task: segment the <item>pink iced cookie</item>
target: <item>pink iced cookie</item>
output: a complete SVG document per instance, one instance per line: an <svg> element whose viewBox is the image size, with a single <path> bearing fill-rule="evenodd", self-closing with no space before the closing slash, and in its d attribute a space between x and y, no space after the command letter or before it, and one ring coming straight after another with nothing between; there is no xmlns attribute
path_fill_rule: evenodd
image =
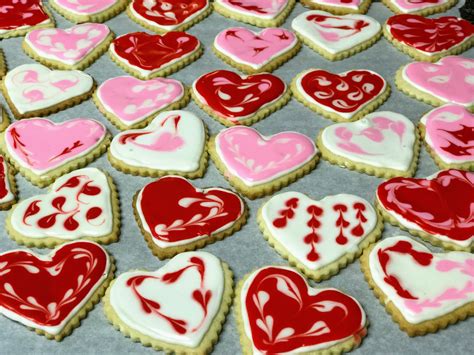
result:
<svg viewBox="0 0 474 355"><path fill-rule="evenodd" d="M453 168L471 170L474 166L474 115L462 106L454 104L447 104L430 111L423 116L420 121L420 126L424 134L424 139L430 153L440 168L445 169Z"/></svg>
<svg viewBox="0 0 474 355"><path fill-rule="evenodd" d="M278 26L282 24L294 6L296 0L214 0L214 7L215 11L227 17L240 21L252 24L261 27L265 27Z"/></svg>
<svg viewBox="0 0 474 355"><path fill-rule="evenodd" d="M55 123L47 119L35 118L15 122L9 126L2 137L0 144L6 152L9 159L22 174L32 182L40 187L48 185L57 177L86 164L101 154L106 148L109 140L106 128L99 122L91 119L83 118L72 119L61 123Z"/></svg>
<svg viewBox="0 0 474 355"><path fill-rule="evenodd" d="M88 66L106 50L108 45L111 41L113 35L107 26L103 24L89 23L74 26L67 29L42 29L34 30L28 33L24 40L23 47L27 54L48 66L63 69L83 69Z"/></svg>
<svg viewBox="0 0 474 355"><path fill-rule="evenodd" d="M220 32L216 37L214 41L214 49L220 57L230 64L247 73L269 72L275 69L292 56L297 53L299 46L296 36L290 31L283 28L267 28L257 33L242 27L233 27Z"/></svg>
<svg viewBox="0 0 474 355"><path fill-rule="evenodd" d="M75 23L92 22L103 22L116 15L124 9L129 2L126 0L50 0L49 3L53 9L70 21Z"/></svg>
<svg viewBox="0 0 474 355"><path fill-rule="evenodd" d="M189 98L186 94L182 83L173 79L159 78L148 80L142 80L129 76L121 76L113 78L107 80L99 86L94 96L94 100L100 111L114 124L121 129L139 128L145 126L149 123L156 113L166 110L170 110L174 108L179 108L186 104Z"/></svg>
<svg viewBox="0 0 474 355"><path fill-rule="evenodd" d="M448 56L435 63L418 62L410 63L401 68L397 74L396 81L397 86L404 92L409 95L435 106L440 106L446 103L455 103L471 109L474 105L474 59L460 56Z"/></svg>
<svg viewBox="0 0 474 355"><path fill-rule="evenodd" d="M263 136L253 128L236 126L221 131L214 138L210 153L218 168L230 182L241 192L251 199L268 194L285 186L311 170L316 165L318 152L313 141L305 135L295 132L283 132L270 136Z"/></svg>
<svg viewBox="0 0 474 355"><path fill-rule="evenodd" d="M364 14L367 12L372 0L300 0L303 5L312 9L319 10L327 11L331 13L339 15L350 14Z"/></svg>

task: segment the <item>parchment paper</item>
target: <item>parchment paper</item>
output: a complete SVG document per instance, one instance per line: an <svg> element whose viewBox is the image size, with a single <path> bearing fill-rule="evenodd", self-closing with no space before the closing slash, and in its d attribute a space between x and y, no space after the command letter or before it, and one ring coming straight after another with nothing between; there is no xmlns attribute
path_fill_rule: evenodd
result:
<svg viewBox="0 0 474 355"><path fill-rule="evenodd" d="M362 303L370 321L369 335L353 354L375 353L396 354L409 353L426 354L430 353L459 354L471 352L473 344L474 318L467 320L440 332L422 337L410 338L400 330L376 299L365 281L357 261L330 279L320 283L320 287L336 287L355 297ZM108 323L103 313L103 305L99 304L72 334L59 343L47 339L4 317L0 317L0 354L34 354L153 353L154 351L126 338ZM288 83L298 73L305 69L313 67L338 72L354 69L371 69L381 74L392 85L392 95L378 110L391 110L405 115L415 122L431 107L401 93L394 87L394 74L399 67L413 60L397 50L383 38L371 48L347 59L335 62L327 61L305 46L298 55L274 72ZM110 172L119 190L122 207L122 231L120 241L105 247L117 260L117 274L132 269L157 269L167 261L160 261L152 255L134 221L131 203L133 194L153 179L130 176L119 172L112 168L104 155L91 165L105 169ZM240 232L203 249L214 254L227 262L234 272L236 282L253 269L266 265L287 263L265 241L256 225L255 215L264 198L248 202L251 214L248 222ZM329 194L354 193L373 202L375 189L382 180L374 177L340 168L322 160L313 172L282 190L304 192L317 200ZM189 85L200 75L216 69L226 69L235 70L215 57L210 48L217 33L226 28L243 24L214 13L188 31L198 37L204 44L206 52L198 61L170 76ZM288 105L252 127L267 135L286 130L293 130L315 137L320 129L332 123L292 99ZM237 354L241 353L234 315L231 311L215 348L214 354ZM79 105L51 116L54 121L58 122L77 117L89 117L102 121L114 135L118 131L97 111L92 99ZM4 51L10 69L22 64L35 62L21 51L22 37L0 41L0 46ZM109 78L126 74L104 55L85 71L93 76L98 85ZM105 23L118 35L143 30L123 13ZM229 188L228 184L211 162L204 177L193 182L199 187L218 186ZM416 177L425 177L439 170L423 148ZM191 102L186 108L203 119L213 134L224 128ZM3 228L6 212L0 212L0 252L19 247L16 243L8 238ZM17 174L17 180L21 199L43 192ZM380 3L373 3L368 14L382 23L393 13ZM291 29L291 19L306 10L299 3L282 26ZM406 233L387 225L383 237ZM70 24L53 11L59 28L70 28ZM449 10L447 14L459 16L457 8ZM474 48L463 55L473 58ZM6 107L5 100L1 97L2 104ZM44 254L50 250L40 250Z"/></svg>

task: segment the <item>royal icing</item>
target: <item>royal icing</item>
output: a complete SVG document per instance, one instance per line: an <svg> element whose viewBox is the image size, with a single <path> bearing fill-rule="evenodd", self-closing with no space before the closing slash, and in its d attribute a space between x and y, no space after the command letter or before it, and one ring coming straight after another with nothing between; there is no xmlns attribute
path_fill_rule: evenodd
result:
<svg viewBox="0 0 474 355"><path fill-rule="evenodd" d="M161 268L156 271L149 272L143 271L132 271L121 274L115 281L110 289L110 304L119 319L129 327L143 334L164 342L194 348L198 346L209 329L216 315L219 311L224 290L224 273L220 260L211 254L204 252L185 252L177 255Z"/></svg>
<svg viewBox="0 0 474 355"><path fill-rule="evenodd" d="M233 27L220 32L216 37L214 41L214 47L220 52L229 57L236 62L251 66L254 69L259 69L278 57L294 48L298 42L296 36L290 31L283 28L267 28L257 33L242 27Z"/></svg>
<svg viewBox="0 0 474 355"><path fill-rule="evenodd" d="M222 7L231 12L250 17L259 18L267 20L272 20L279 16L287 7L289 3L289 0L215 0L215 3Z"/></svg>
<svg viewBox="0 0 474 355"><path fill-rule="evenodd" d="M364 0L311 0L308 2L319 6L326 6L339 8L344 9L359 10L363 1Z"/></svg>
<svg viewBox="0 0 474 355"><path fill-rule="evenodd" d="M178 110L176 111L167 111L160 113L145 129L130 130L119 133L112 141L109 152L115 158L128 165L165 171L193 172L199 169L206 139L205 129L202 120L190 112Z"/></svg>
<svg viewBox="0 0 474 355"><path fill-rule="evenodd" d="M442 161L448 164L453 163L457 163L474 162L474 115L468 111L465 107L454 104L447 104L443 106L432 110L423 116L420 122L424 125L425 133L425 140L427 144Z"/></svg>
<svg viewBox="0 0 474 355"><path fill-rule="evenodd" d="M49 0L54 2L57 6L77 15L93 15L105 11L118 3L123 0Z"/></svg>
<svg viewBox="0 0 474 355"><path fill-rule="evenodd" d="M383 239L372 249L369 255L369 268L371 276L374 282L409 323L416 324L446 315L462 306L474 301L474 255L466 252L432 253L423 245L407 237L400 236Z"/></svg>
<svg viewBox="0 0 474 355"><path fill-rule="evenodd" d="M84 237L102 237L111 233L113 228L113 217L110 187L106 175L97 168L84 168L62 176L56 180L47 194L34 196L19 202L15 207L10 216L10 223L16 233L29 238L40 239L50 237L59 238L65 240L72 240Z"/></svg>
<svg viewBox="0 0 474 355"><path fill-rule="evenodd" d="M314 10L305 12L296 17L292 22L292 28L297 32L315 44L331 54L336 54L350 49L364 42L366 42L378 34L381 30L381 25L374 19L368 16L353 14L341 16L337 16L323 11Z"/></svg>
<svg viewBox="0 0 474 355"><path fill-rule="evenodd" d="M321 138L321 142L331 153L355 162L366 164L380 168L400 170L401 171L408 171L413 161L414 153L414 146L416 138L416 129L413 123L409 119L402 115L397 113L386 111L380 111L369 114L362 119L355 122L335 124L327 127L322 131Z"/></svg>
<svg viewBox="0 0 474 355"><path fill-rule="evenodd" d="M56 61L69 65L74 65L81 61L106 39L110 32L109 28L105 24L87 23L77 25L67 29L40 29L29 32L25 38L25 41L28 45L35 53L44 58Z"/></svg>
<svg viewBox="0 0 474 355"><path fill-rule="evenodd" d="M387 85L386 81L378 74L369 70L353 70L337 74L332 73L321 69L310 69L297 76L296 83L296 89L308 102L321 107L325 110L338 115L347 120L349 120L353 117L370 103L377 99L386 89Z"/></svg>
<svg viewBox="0 0 474 355"><path fill-rule="evenodd" d="M458 56L449 56L441 59L437 63L416 62L407 64L402 70L402 75L403 79L416 88L443 101L459 104L465 106L470 106L474 104L474 59Z"/></svg>
<svg viewBox="0 0 474 355"><path fill-rule="evenodd" d="M266 266L255 271L245 280L240 294L241 310L245 334L251 342L253 354L283 354L307 352L326 349L353 338L358 342L366 333L366 316L359 302L350 296L336 289L330 288L311 288L303 277L292 269L287 267Z"/></svg>
<svg viewBox="0 0 474 355"><path fill-rule="evenodd" d="M274 75L267 73L257 74L243 77L238 74L231 71L223 70L217 70L200 76L193 84L193 89L199 101L211 108L216 114L225 119L235 123L250 117L263 108L273 103L282 97L286 90L286 85L281 79Z"/></svg>
<svg viewBox="0 0 474 355"><path fill-rule="evenodd" d="M200 189L195 187L186 179L176 176L166 176L146 185L138 194L136 202L136 209L144 228L152 237L153 242L159 247L163 248L191 243L208 237L230 228L242 215L244 211L244 205L240 197L231 191L219 188Z"/></svg>
<svg viewBox="0 0 474 355"><path fill-rule="evenodd" d="M246 186L254 186L274 180L295 170L303 166L316 156L317 150L313 141L305 135L295 132L283 132L270 136L262 136L257 130L247 127L241 127L237 126L220 131L215 138L215 145L217 154L219 158L225 166L228 174L235 176L241 180Z"/></svg>
<svg viewBox="0 0 474 355"><path fill-rule="evenodd" d="M95 292L109 275L110 271L110 262L108 254L102 247L95 243L86 241L75 241L60 246L48 255L39 255L27 250L13 250L0 254L0 313L11 319L30 327L42 330L53 335L59 334L73 317L81 310Z"/></svg>
<svg viewBox="0 0 474 355"><path fill-rule="evenodd" d="M319 201L314 201L302 193L294 192L286 192L274 196L264 204L261 210L261 216L266 228L274 240L278 243L308 269L317 270L338 260L346 254L355 252L360 244L375 228L377 221L377 216L373 207L365 200L354 195L342 194L326 197Z"/></svg>
<svg viewBox="0 0 474 355"><path fill-rule="evenodd" d="M113 78L107 80L98 87L97 92L97 97L104 109L111 114L125 126L131 126L139 123L161 110L182 99L184 95L184 87L182 83L174 79L158 78L147 80L142 80L129 76L122 76Z"/></svg>
<svg viewBox="0 0 474 355"><path fill-rule="evenodd" d="M183 25L191 22L209 8L209 0L192 0L194 1L184 0L133 0L130 6L130 10L133 15L141 21L143 21L149 25L164 31L171 31Z"/></svg>
<svg viewBox="0 0 474 355"><path fill-rule="evenodd" d="M51 107L63 102L82 95L90 91L93 86L93 80L91 76L80 71L51 70L45 66L38 64L25 64L15 68L7 73L4 79L4 85L8 96L18 112L23 114Z"/></svg>
<svg viewBox="0 0 474 355"><path fill-rule="evenodd" d="M38 175L42 175L63 165L73 160L86 155L100 144L103 140L107 132L105 128L100 122L90 119L80 118L72 119L62 123L55 123L47 119L36 118L27 120L17 121L11 124L5 132L5 140L7 151L11 155L15 162Z"/></svg>
<svg viewBox="0 0 474 355"><path fill-rule="evenodd" d="M441 52L449 50L460 45L471 38L474 34L474 26L467 21L453 16L447 16L436 18L427 18L419 15L409 14L399 14L391 17L387 20L386 25L387 30L394 39L428 56L437 54Z"/></svg>
<svg viewBox="0 0 474 355"><path fill-rule="evenodd" d="M44 10L41 0L3 0L0 4L0 35L6 33L17 30L25 29L33 26L51 23L51 20L48 15Z"/></svg>
<svg viewBox="0 0 474 355"><path fill-rule="evenodd" d="M398 12L405 13L411 13L416 12L427 9L441 6L449 2L451 0L385 0L398 10Z"/></svg>
<svg viewBox="0 0 474 355"><path fill-rule="evenodd" d="M4 157L0 155L0 205L13 201L15 199L15 195L13 194L10 182L9 173L9 167Z"/></svg>
<svg viewBox="0 0 474 355"><path fill-rule="evenodd" d="M139 72L141 76L147 77L158 71L170 66L188 57L200 48L200 41L195 37L184 32L168 32L162 35L153 35L143 32L135 32L123 35L115 39L112 43L109 49L117 60Z"/></svg>
<svg viewBox="0 0 474 355"><path fill-rule="evenodd" d="M451 243L460 247L468 248L474 242L474 217L472 211L472 203L474 199L474 173L453 169L442 171L427 179L397 177L380 184L377 190L377 200L384 210L396 219L399 223L407 228L428 233L438 240Z"/></svg>

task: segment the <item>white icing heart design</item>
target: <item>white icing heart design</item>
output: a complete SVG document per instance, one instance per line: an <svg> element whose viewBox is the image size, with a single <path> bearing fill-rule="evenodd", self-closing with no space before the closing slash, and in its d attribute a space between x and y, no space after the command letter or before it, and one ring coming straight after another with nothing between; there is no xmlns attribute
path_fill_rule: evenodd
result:
<svg viewBox="0 0 474 355"><path fill-rule="evenodd" d="M369 40L380 33L381 29L381 25L374 19L368 16L354 14L337 16L327 12L314 10L305 12L296 17L292 22L292 27L296 32L322 49L332 54L337 54L341 52L346 51L360 44Z"/></svg>
<svg viewBox="0 0 474 355"><path fill-rule="evenodd" d="M377 215L373 207L365 200L357 196L346 194L328 196L319 201L315 201L300 192L287 192L274 196L261 207L261 225L265 234L270 237L270 242L275 243L279 252L285 251L308 271L317 271L330 264L337 261L348 253L354 253L365 239L374 232L377 224Z"/></svg>
<svg viewBox="0 0 474 355"><path fill-rule="evenodd" d="M226 278L221 261L211 254L204 252L186 252L177 255L161 268L153 272L141 271L130 271L119 276L112 285L106 298L106 313L109 317L112 311L120 323L144 335L168 344L171 350L173 346L198 347L211 326L221 307L222 298L227 296L229 290L225 289L224 284Z"/></svg>
<svg viewBox="0 0 474 355"><path fill-rule="evenodd" d="M192 172L198 170L204 149L206 133L202 120L193 114L186 111L177 110L161 112L145 129L130 130L122 132L115 136L110 147L110 154L116 159L128 165L159 170L187 172Z"/></svg>
<svg viewBox="0 0 474 355"><path fill-rule="evenodd" d="M382 111L369 114L359 121L353 122L336 124L326 127L322 132L320 138L320 143L333 154L351 161L370 165L375 167L405 171L409 170L413 160L414 154L414 147L416 139L416 130L414 125L409 119L402 115L397 113L386 111Z"/></svg>
<svg viewBox="0 0 474 355"><path fill-rule="evenodd" d="M400 312L405 320L414 325L427 321L433 321L439 317L444 316L465 305L474 302L474 258L473 254L466 252L432 253L424 245L404 236L397 236L382 240L370 251L369 255L363 257L368 259L368 270L364 270L388 299L385 303L391 302Z"/></svg>
<svg viewBox="0 0 474 355"><path fill-rule="evenodd" d="M22 115L27 113L45 109L89 92L93 86L93 81L92 77L80 71L75 70L71 71L56 70L52 70L40 64L25 64L15 68L7 73L4 79L4 85L6 89L6 93L16 110Z"/></svg>
<svg viewBox="0 0 474 355"><path fill-rule="evenodd" d="M114 219L111 198L111 189L107 176L97 168L84 168L62 176L55 181L48 193L31 197L21 201L13 208L7 222L14 232L24 237L39 240L50 237L58 238L66 241L87 237L91 238L108 236L113 231Z"/></svg>

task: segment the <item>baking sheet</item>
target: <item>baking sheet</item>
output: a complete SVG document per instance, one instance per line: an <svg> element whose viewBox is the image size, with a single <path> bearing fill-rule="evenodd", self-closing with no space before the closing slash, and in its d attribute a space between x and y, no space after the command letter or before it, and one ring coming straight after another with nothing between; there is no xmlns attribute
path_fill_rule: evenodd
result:
<svg viewBox="0 0 474 355"><path fill-rule="evenodd" d="M355 297L362 303L370 321L369 333L362 345L353 354L374 353L396 354L407 353L454 353L459 354L471 352L473 343L474 317L440 332L422 337L410 338L400 330L378 302L365 281L357 261L330 279L320 283L321 287L336 287ZM153 353L154 351L126 338L109 324L103 313L103 305L99 304L72 334L59 343L47 339L4 317L0 317L0 353L6 354L21 353L49 354L138 353ZM392 86L392 95L378 110L391 110L405 115L415 122L431 107L408 97L394 88L394 74L401 65L410 62L411 58L401 53L383 38L371 48L347 59L336 62L327 61L304 45L298 55L274 72L288 83L298 73L307 68L316 67L335 72L357 69L371 69L381 74ZM157 269L167 261L160 261L151 254L134 220L131 204L133 193L153 179L132 176L121 173L112 168L104 155L90 165L107 170L112 176L119 190L122 207L122 231L119 242L105 246L117 261L117 274L132 269ZM229 264L238 280L253 269L266 265L287 263L266 242L258 229L254 216L263 199L255 201L247 201L251 214L248 222L239 233L202 249L214 254ZM336 167L321 160L313 172L282 190L303 192L317 199L342 192L356 194L373 202L375 189L382 180L378 178ZM213 12L207 19L187 30L202 41L206 49L205 53L198 61L170 76L189 85L200 75L216 69L234 69L215 57L210 48L214 38L220 30L243 24ZM294 130L315 138L320 129L332 123L292 99L288 105L252 126L266 135L286 130ZM113 134L119 132L98 111L92 101L88 100L84 103L51 116L52 120L58 122L78 117L89 117L102 121ZM241 354L235 319L231 311L215 348L214 354ZM4 51L10 69L22 64L35 62L21 51L22 37L0 41L0 46ZM126 74L104 55L86 70L99 84L109 78ZM118 35L144 30L123 13L105 23ZM219 186L229 188L228 184L211 162L204 177L193 181L198 187ZM425 177L439 170L423 148L416 177ZM195 113L204 120L213 135L224 127L203 113L192 101L186 108ZM19 247L16 243L8 238L4 230L5 212L0 212L0 252ZM17 174L17 181L21 199L43 192ZM381 22L393 14L379 2L372 4L368 14ZM299 2L282 27L291 28L291 20L305 10ZM405 233L386 224L384 237ZM70 23L52 11L60 28L71 27ZM474 48L463 55L474 58ZM446 14L459 16L456 8ZM5 100L1 97L2 104L6 107Z"/></svg>

